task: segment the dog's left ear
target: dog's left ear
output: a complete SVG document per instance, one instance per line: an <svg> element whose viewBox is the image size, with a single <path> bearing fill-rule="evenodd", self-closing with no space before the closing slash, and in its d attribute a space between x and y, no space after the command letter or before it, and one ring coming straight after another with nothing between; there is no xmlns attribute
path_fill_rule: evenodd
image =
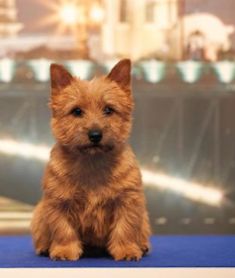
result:
<svg viewBox="0 0 235 278"><path fill-rule="evenodd" d="M130 59L124 59L120 61L115 65L107 76L107 78L111 80L116 82L121 88L126 89L130 89L131 81L131 63Z"/></svg>

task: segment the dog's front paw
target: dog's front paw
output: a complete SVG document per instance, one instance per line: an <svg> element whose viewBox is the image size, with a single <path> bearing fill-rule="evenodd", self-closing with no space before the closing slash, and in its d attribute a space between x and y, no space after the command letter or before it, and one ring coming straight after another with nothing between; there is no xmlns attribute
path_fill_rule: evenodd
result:
<svg viewBox="0 0 235 278"><path fill-rule="evenodd" d="M129 260L127 261L133 260L137 261L141 259L143 253L141 249L140 249L138 245L133 243L134 244L121 245L123 246L118 245L116 246L114 245L110 251L110 253L112 256L116 261L123 260Z"/></svg>
<svg viewBox="0 0 235 278"><path fill-rule="evenodd" d="M74 261L78 260L81 256L83 252L82 249L77 242L73 242L65 245L53 244L53 245L50 250L50 258L53 260L69 260Z"/></svg>

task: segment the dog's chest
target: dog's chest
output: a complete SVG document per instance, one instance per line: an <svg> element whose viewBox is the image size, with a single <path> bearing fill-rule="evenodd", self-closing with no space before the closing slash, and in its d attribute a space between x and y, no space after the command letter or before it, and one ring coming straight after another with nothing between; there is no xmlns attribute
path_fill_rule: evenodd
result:
<svg viewBox="0 0 235 278"><path fill-rule="evenodd" d="M91 244L93 243L89 241L101 242L100 243L106 239L110 226L112 220L113 212L115 204L115 198L113 198L108 194L101 193L101 192L92 191L90 192L78 192L74 197L72 203L71 212L72 220L77 227L83 238L82 239Z"/></svg>

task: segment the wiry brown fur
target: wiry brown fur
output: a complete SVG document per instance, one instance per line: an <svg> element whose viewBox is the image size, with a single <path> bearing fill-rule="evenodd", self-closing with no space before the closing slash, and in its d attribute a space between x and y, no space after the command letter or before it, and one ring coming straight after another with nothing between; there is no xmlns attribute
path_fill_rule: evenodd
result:
<svg viewBox="0 0 235 278"><path fill-rule="evenodd" d="M46 169L43 181L43 196L35 211L31 226L33 239L37 254L49 253L51 259L76 260L80 258L86 245L105 248L112 255L115 260L130 259L138 260L149 248L149 238L150 232L148 216L146 211L140 171L135 157L127 141L131 127L131 116L133 105L130 84L130 61L126 59L118 63L108 76L97 78L90 81L82 81L71 76L62 66L52 64L51 73L52 94L51 98L52 120L52 129L57 142L51 152L51 157ZM103 137L99 147L92 147L86 133L93 127L103 130ZM70 112L76 107L80 107L84 112L82 117L76 117ZM108 105L114 109L114 113L108 116L103 114L103 108Z"/></svg>

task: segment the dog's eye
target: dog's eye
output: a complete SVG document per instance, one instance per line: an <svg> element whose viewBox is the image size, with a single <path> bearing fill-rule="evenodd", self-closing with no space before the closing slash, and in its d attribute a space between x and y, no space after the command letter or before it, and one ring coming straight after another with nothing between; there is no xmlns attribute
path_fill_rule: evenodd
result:
<svg viewBox="0 0 235 278"><path fill-rule="evenodd" d="M105 115L110 115L114 113L114 109L108 106L106 106L103 111Z"/></svg>
<svg viewBox="0 0 235 278"><path fill-rule="evenodd" d="M83 112L79 107L75 107L77 108L74 108L71 112L73 116L77 117L81 117L83 113Z"/></svg>

